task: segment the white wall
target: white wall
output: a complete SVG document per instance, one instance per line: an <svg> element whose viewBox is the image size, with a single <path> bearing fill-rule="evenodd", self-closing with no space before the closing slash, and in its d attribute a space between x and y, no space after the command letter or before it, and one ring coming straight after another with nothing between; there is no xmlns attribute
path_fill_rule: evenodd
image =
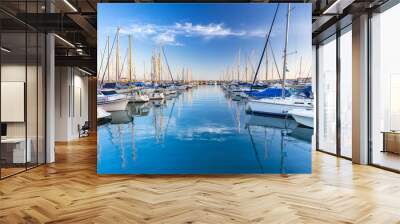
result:
<svg viewBox="0 0 400 224"><path fill-rule="evenodd" d="M77 69L69 67L56 67L55 98L55 141L68 141L79 138L78 125L83 125L88 119L88 78Z"/></svg>

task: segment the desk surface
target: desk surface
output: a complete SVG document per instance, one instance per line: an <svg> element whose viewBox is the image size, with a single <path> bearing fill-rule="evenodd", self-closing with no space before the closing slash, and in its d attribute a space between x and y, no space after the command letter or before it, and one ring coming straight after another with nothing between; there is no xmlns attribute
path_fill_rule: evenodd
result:
<svg viewBox="0 0 400 224"><path fill-rule="evenodd" d="M394 131L381 131L381 133L388 134L400 134L400 131L396 131L398 130Z"/></svg>

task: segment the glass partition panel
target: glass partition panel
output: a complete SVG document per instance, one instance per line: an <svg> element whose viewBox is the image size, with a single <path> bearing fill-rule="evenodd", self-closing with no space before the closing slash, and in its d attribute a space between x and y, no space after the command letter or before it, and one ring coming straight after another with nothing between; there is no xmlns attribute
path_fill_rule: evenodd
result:
<svg viewBox="0 0 400 224"><path fill-rule="evenodd" d="M336 153L336 41L334 36L328 41L320 45L318 49L318 140L317 138L318 145L318 149L321 150L332 153Z"/></svg>
<svg viewBox="0 0 400 224"><path fill-rule="evenodd" d="M46 89L45 80L45 62L46 58L45 45L46 44L45 35L39 32L38 36L39 40L38 41L38 74L37 78L38 90L37 106L38 118L37 116L38 122L38 137L37 135L38 141L37 145L38 147L38 164L41 164L45 163L45 106L45 87Z"/></svg>
<svg viewBox="0 0 400 224"><path fill-rule="evenodd" d="M38 94L38 65L38 48L37 50L38 42L38 36L36 32L28 32L27 35L27 78L26 85L27 91L26 96L26 100L27 108L26 106L27 116L27 150L31 152L29 155L30 157L27 164L28 168L33 167L37 165L38 155L38 143L37 139L38 125L38 118L37 120L38 112L37 102Z"/></svg>
<svg viewBox="0 0 400 224"><path fill-rule="evenodd" d="M45 45L46 43L45 34L26 24L4 13L0 12L0 16L6 23L0 23L0 37L1 55L0 59L1 103L0 108L1 114L0 118L1 124L0 163L0 179L36 166L45 162L45 63L46 58ZM0 7L4 7L14 14L22 17L28 13L45 13L45 0L36 0L34 1L0 1Z"/></svg>
<svg viewBox="0 0 400 224"><path fill-rule="evenodd" d="M341 128L340 135L341 148L340 146L341 155L350 158L352 157L352 36L351 27L349 27L349 30L345 30L343 34L340 37L340 122L341 122L340 126Z"/></svg>
<svg viewBox="0 0 400 224"><path fill-rule="evenodd" d="M2 177L8 176L22 171L26 169L26 162L30 162L31 156L31 151L27 149L26 133L27 133L25 104L26 106L26 81L27 69L26 62L27 58L26 37L26 32L3 32L1 35L1 91L1 122L2 126L1 153L1 171Z"/></svg>
<svg viewBox="0 0 400 224"><path fill-rule="evenodd" d="M400 35L396 28L400 19L400 5L397 5L384 12L373 16L371 20L372 57L371 92L371 117L372 163L381 166L397 170L400 170L400 101L398 98L400 95L400 64L398 59L398 55L400 51L400 46L398 42Z"/></svg>

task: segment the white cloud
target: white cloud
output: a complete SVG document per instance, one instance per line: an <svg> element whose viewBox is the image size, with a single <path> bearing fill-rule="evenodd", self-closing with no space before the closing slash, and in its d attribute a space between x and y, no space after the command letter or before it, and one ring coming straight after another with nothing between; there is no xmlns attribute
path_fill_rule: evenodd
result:
<svg viewBox="0 0 400 224"><path fill-rule="evenodd" d="M262 29L258 30L251 30L247 31L243 30L234 30L221 23L197 24L187 22L185 23L177 23L170 25L143 24L137 23L129 24L131 25L121 28L120 33L125 35L132 34L136 38L151 38L154 42L158 44L178 46L184 45L176 40L181 36L186 37L196 36L206 39L217 38L222 38L231 36L238 37L256 37L261 38L265 37L265 33Z"/></svg>
<svg viewBox="0 0 400 224"><path fill-rule="evenodd" d="M135 35L144 36L144 37L149 35L156 34L158 30L157 26L156 26L152 24L133 24L125 28L121 28L120 33L123 34L130 34Z"/></svg>
<svg viewBox="0 0 400 224"><path fill-rule="evenodd" d="M176 41L175 36L175 34L170 32L166 32L164 33L158 34L158 35L153 38L153 39L157 44L166 45L182 46L182 44Z"/></svg>
<svg viewBox="0 0 400 224"><path fill-rule="evenodd" d="M188 35L197 35L206 37L210 38L211 37L235 36L242 36L246 34L246 32L242 31L235 32L233 31L229 28L225 27L223 23L217 24L212 23L206 25L200 24L194 25L191 23L186 23L182 24L180 23L176 23L174 27L176 31L181 32L183 32Z"/></svg>

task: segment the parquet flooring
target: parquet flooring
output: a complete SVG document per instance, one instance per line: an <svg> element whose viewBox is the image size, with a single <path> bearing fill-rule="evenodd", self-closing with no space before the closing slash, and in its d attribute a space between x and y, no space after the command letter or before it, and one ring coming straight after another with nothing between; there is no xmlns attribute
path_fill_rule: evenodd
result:
<svg viewBox="0 0 400 224"><path fill-rule="evenodd" d="M318 152L313 153L313 175L245 175L211 176L100 176L96 175L96 137L90 137L68 144L57 144L56 163L40 167L7 179L0 181L0 223L342 223L400 223L400 175L372 167L355 165L348 161Z"/></svg>

